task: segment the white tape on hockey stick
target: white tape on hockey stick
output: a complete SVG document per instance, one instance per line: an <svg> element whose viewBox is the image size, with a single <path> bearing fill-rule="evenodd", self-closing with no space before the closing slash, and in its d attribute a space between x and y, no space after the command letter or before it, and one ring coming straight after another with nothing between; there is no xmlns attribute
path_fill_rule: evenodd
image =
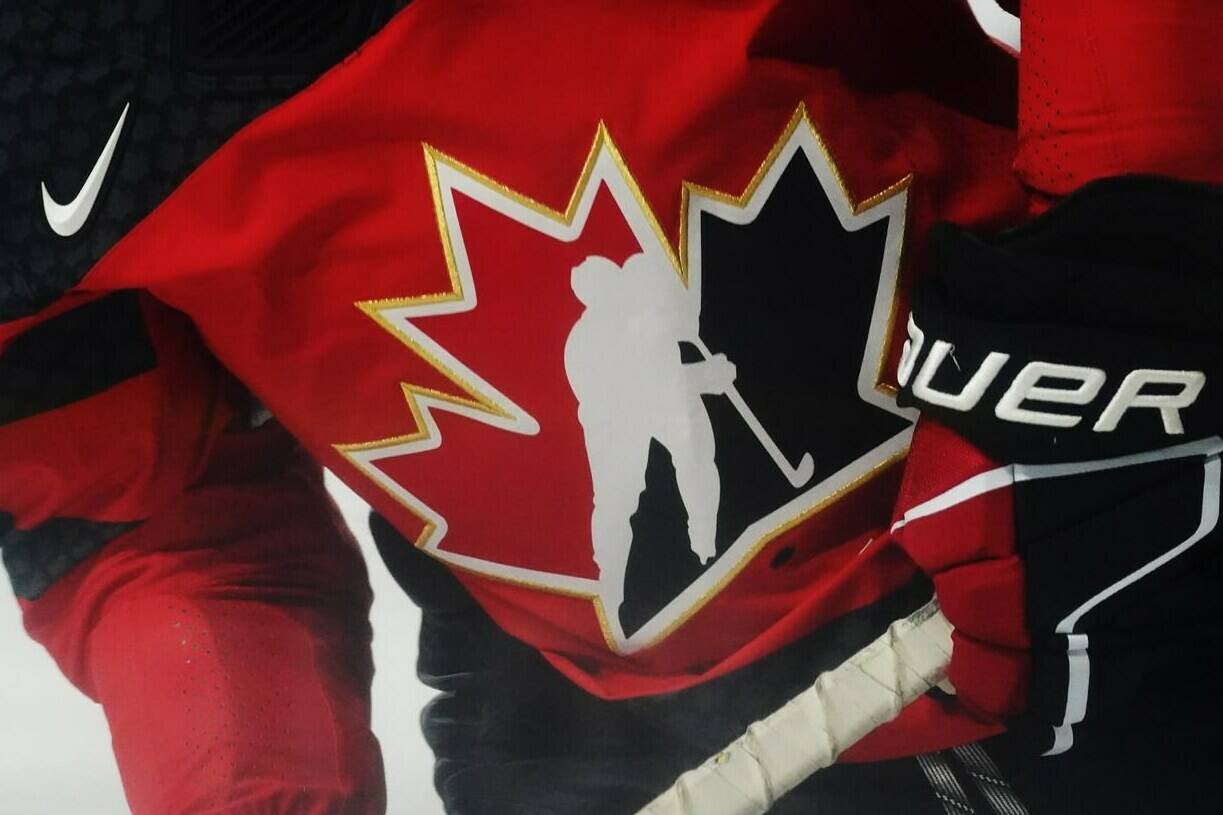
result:
<svg viewBox="0 0 1223 815"><path fill-rule="evenodd" d="M952 649L951 628L935 599L908 617L894 622L883 635L836 668L820 675L813 685L766 718L750 726L742 737L700 766L682 775L673 786L637 815L763 815L780 797L818 770L834 763L841 753L877 727L895 718L904 707L944 680Z"/></svg>

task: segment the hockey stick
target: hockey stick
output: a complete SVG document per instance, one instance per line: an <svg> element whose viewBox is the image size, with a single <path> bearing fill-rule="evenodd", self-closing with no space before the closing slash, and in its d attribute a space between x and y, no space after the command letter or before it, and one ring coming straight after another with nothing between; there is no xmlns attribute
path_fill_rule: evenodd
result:
<svg viewBox="0 0 1223 815"><path fill-rule="evenodd" d="M724 392L754 435L782 473L795 489L804 486L812 477L814 470L814 462L810 453L804 453L797 466L791 465L776 443L769 435L737 389L732 385ZM703 341L697 338L691 341L706 360L712 359L713 355Z"/></svg>
<svg viewBox="0 0 1223 815"><path fill-rule="evenodd" d="M895 718L904 707L944 680L951 652L951 627L934 599L908 617L894 622L883 635L836 668L820 675L813 685L766 718L750 726L742 737L700 766L682 775L675 784L637 815L763 815L780 797L818 770L834 763L841 753L877 727Z"/></svg>

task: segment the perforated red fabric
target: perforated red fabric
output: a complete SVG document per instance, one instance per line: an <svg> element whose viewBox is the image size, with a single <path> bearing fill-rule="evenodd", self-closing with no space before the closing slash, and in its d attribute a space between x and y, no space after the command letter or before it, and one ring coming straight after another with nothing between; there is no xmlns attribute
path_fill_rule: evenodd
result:
<svg viewBox="0 0 1223 815"><path fill-rule="evenodd" d="M297 813L301 815L373 815L386 809L379 745L369 730L372 665L368 611L370 593L361 557L324 491L319 468L303 460L291 439L273 424L260 430L228 434L219 442L205 477L143 524L113 542L58 581L39 600L23 602L25 627L51 654L67 677L104 707L129 804L136 815L215 815L235 813Z"/></svg>
<svg viewBox="0 0 1223 815"><path fill-rule="evenodd" d="M1223 30L1223 4L1213 0L1185 0L1175 3L1153 3L1148 0L1025 0L1022 6L1022 53L1020 57L1019 110L1020 147L1014 169L1036 195L1036 210L1093 179L1129 173L1149 173L1223 184L1223 50L1218 47L1218 33Z"/></svg>

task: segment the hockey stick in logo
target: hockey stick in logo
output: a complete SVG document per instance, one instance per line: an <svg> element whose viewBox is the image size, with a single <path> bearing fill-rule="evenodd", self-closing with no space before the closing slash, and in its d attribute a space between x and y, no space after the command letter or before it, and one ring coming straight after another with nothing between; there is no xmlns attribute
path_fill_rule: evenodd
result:
<svg viewBox="0 0 1223 815"><path fill-rule="evenodd" d="M784 476L794 488L801 488L810 480L814 472L814 460L809 452L803 454L797 466L792 465L770 435L766 431L737 388L732 385L724 392L753 434ZM713 355L700 337L690 341L705 359L712 359Z"/></svg>

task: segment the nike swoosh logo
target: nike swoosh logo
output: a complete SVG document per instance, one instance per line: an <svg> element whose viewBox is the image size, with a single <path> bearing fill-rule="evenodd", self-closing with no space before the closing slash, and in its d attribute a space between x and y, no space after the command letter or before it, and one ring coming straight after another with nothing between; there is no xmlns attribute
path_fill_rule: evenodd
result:
<svg viewBox="0 0 1223 815"><path fill-rule="evenodd" d="M83 186L74 199L67 204L62 205L56 202L49 193L45 181L41 186L44 211L48 222L53 231L63 237L72 236L80 230L92 212L120 137L130 106L129 102L124 108L101 154L95 163Z"/></svg>

